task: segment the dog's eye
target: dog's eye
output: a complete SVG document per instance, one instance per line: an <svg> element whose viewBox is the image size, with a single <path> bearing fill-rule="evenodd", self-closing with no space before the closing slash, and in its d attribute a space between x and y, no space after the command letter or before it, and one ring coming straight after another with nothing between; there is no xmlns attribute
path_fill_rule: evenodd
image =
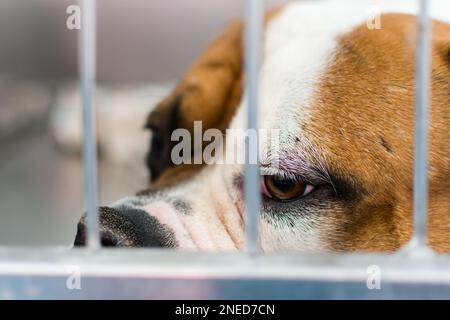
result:
<svg viewBox="0 0 450 320"><path fill-rule="evenodd" d="M281 201L290 201L305 196L314 190L313 186L304 182L295 180L289 179L275 175L264 175L262 181L262 190L263 194L270 198Z"/></svg>

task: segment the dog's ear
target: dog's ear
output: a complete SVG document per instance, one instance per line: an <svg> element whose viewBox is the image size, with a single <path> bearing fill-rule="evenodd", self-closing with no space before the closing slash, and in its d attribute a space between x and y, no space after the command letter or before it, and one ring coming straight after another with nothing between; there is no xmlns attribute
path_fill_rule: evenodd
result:
<svg viewBox="0 0 450 320"><path fill-rule="evenodd" d="M192 135L195 121L202 121L202 131L212 128L224 131L228 126L241 100L242 93L243 39L243 25L242 21L236 21L229 26L204 52L190 68L171 94L162 101L149 116L147 120L147 127L151 129L153 133L151 149L147 157L147 163L152 175L152 180L157 179L165 170L173 165L170 158L171 149L174 145L171 141L171 133L178 128L187 129ZM265 24L280 12L283 7L279 7L268 11L265 16ZM195 168L201 167L196 164ZM192 171L189 167L188 171Z"/></svg>
<svg viewBox="0 0 450 320"><path fill-rule="evenodd" d="M193 133L194 121L202 121L203 131L213 127L224 131L229 123L241 98L242 88L241 81L242 71L242 34L243 26L241 22L235 22L226 29L206 50L191 67L171 94L158 104L147 120L147 126L153 133L152 141L147 158L147 164L151 172L152 180L160 176L163 171L172 164L170 157L172 147L171 134L176 128L184 128Z"/></svg>

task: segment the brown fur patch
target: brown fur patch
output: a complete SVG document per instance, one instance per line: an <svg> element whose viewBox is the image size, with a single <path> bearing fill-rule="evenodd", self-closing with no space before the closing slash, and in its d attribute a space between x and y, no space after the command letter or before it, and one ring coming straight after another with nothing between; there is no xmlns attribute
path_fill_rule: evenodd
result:
<svg viewBox="0 0 450 320"><path fill-rule="evenodd" d="M322 152L326 158L330 169L338 175L356 177L368 193L351 204L339 206L329 217L333 230L328 230L329 240L335 250L395 250L408 241L412 234L412 210L414 109L416 17L407 15L389 14L382 17L382 30L370 30L364 25L341 37L338 49L318 90L319 94L315 102L313 120L304 127L306 135ZM161 103L149 118L150 125L158 125L158 115L163 118L172 102L181 96L176 126L193 130L193 120L203 120L203 129L213 128L226 129L242 96L242 22L236 22L227 29L207 50L191 68L172 94ZM450 127L450 25L438 22L433 22L433 51L432 94L430 130L430 158L429 241L433 248L439 251L450 251L450 157L449 153ZM160 178L151 186L151 190L169 187L195 174L203 166L186 165L174 167L165 167Z"/></svg>
<svg viewBox="0 0 450 320"><path fill-rule="evenodd" d="M171 132L178 127L188 129L193 135L194 121L202 121L202 127L204 131L211 128L216 128L223 131L227 128L241 100L242 92L243 40L243 25L242 21L236 21L229 26L204 52L190 68L172 93L161 102L150 115L147 121L147 126L157 132L165 142L160 155L156 156L149 155L148 160L150 167L154 166L157 176L162 175L158 180L158 185L163 185L168 176L172 176L175 174L163 174L165 170L173 170L170 161L170 151L173 144L170 140ZM180 173L185 170L194 174L201 166L195 165L192 169L189 165L184 165L174 171ZM265 17L266 23L272 19L281 9L275 9L268 12ZM177 111L175 117L170 113L176 103Z"/></svg>
<svg viewBox="0 0 450 320"><path fill-rule="evenodd" d="M343 176L350 175L355 176L368 192L360 201L342 211L337 211L331 224L337 226L328 239L336 250L394 250L407 242L412 234L412 196L413 174L415 59L416 18L408 15L391 14L382 16L383 30L370 30L364 25L339 38L339 47L318 90L319 94L314 104L312 121L305 127L309 135L324 154L331 170ZM450 250L450 176L449 134L450 120L449 114L450 98L450 59L446 59L446 47L441 43L450 44L450 25L438 22L433 22L433 60L430 144L429 242L437 251Z"/></svg>

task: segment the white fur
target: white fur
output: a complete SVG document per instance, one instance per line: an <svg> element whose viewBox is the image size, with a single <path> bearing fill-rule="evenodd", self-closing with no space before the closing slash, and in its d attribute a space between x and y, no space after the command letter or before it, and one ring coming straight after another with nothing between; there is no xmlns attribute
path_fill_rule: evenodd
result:
<svg viewBox="0 0 450 320"><path fill-rule="evenodd" d="M417 13L417 1L407 0L364 1L360 0L331 0L322 1L294 2L288 5L269 23L266 32L263 63L260 75L260 127L264 129L282 129L280 147L282 152L310 152L308 141L301 131L301 125L311 121L311 110L316 107L312 102L318 87L318 82L322 75L327 71L327 67L337 48L337 38L370 19L374 11L398 13ZM234 173L243 171L243 167L238 165L231 166L217 165L208 168L193 179L165 192L165 197L187 197L192 205L192 215L177 215L181 223L175 223L168 218L164 218L166 223L180 229L176 239L180 240L190 234L188 243L202 249L233 249L242 247L243 232L242 219L238 201L240 190L233 190L234 186L231 182ZM313 215L305 215L296 222L296 229L291 228L287 225L275 227L264 221L261 222L261 240L264 250L283 249L310 250L327 249L327 244L316 226L323 222ZM433 16L448 21L450 20L450 0L434 0L432 10ZM222 221L217 216L218 210L225 211L227 221L236 228L234 238L241 238L239 242L233 241L221 225ZM230 128L245 129L245 101L242 101ZM144 207L152 214L152 210L158 210L154 198L149 198ZM295 137L299 137L299 142L295 143ZM262 138L262 144L267 142ZM163 215L162 211L156 215Z"/></svg>
<svg viewBox="0 0 450 320"><path fill-rule="evenodd" d="M266 32L263 63L260 75L260 95L259 100L260 126L265 129L281 129L280 151L290 153L312 152L306 136L302 133L301 125L309 122L314 97L321 75L327 72L327 68L336 50L338 37L349 32L357 26L371 22L375 13L399 13L418 14L418 1L404 0L330 0L328 1L302 1L289 3L268 25ZM307 248L313 250L327 248L319 233L311 227L317 217L309 217L297 222L301 230L292 231L287 226L282 233L279 228L275 231L270 225L262 225L263 248L268 249L293 248ZM434 0L431 4L432 17L445 21L450 21L450 0ZM232 124L233 128L242 128L245 124L245 101L243 101ZM313 150L313 157L320 157L319 150ZM261 137L264 149L265 137ZM297 137L300 142L295 142Z"/></svg>
<svg viewBox="0 0 450 320"><path fill-rule="evenodd" d="M130 87L112 87L98 86L96 94L97 134L98 144L102 152L102 158L107 161L123 167L133 168L142 168L149 143L148 131L144 130L145 120L151 110L167 93L171 89L169 85ZM57 94L55 106L51 115L50 130L58 146L64 151L77 154L81 153L82 145L82 123L81 104L79 88L73 84L59 87ZM141 174L145 176L145 171L141 170Z"/></svg>

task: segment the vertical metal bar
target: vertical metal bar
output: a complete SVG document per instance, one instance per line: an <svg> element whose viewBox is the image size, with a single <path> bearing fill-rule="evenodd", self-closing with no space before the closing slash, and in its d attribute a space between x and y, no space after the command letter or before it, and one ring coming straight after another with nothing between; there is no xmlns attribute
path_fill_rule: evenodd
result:
<svg viewBox="0 0 450 320"><path fill-rule="evenodd" d="M99 225L97 207L97 193L98 189L97 182L97 151L94 101L96 81L96 0L82 0L81 5L82 19L79 43L79 60L81 83L81 88L83 115L83 151L84 173L84 198L87 215L87 241L89 249L96 249L100 248L99 232Z"/></svg>
<svg viewBox="0 0 450 320"><path fill-rule="evenodd" d="M428 0L420 0L420 15L418 21L418 40L416 64L416 93L415 116L415 152L414 175L414 237L416 241L416 245L422 246L426 246L427 238L427 218L428 196L428 112L430 81L430 31L429 8Z"/></svg>
<svg viewBox="0 0 450 320"><path fill-rule="evenodd" d="M247 124L248 132L255 131L257 138L258 120L257 108L258 106L258 84L261 50L263 19L263 0L246 0L245 5L245 80L247 107ZM255 146L249 145L249 135L247 135L246 148L245 180L244 186L246 209L246 251L251 254L259 252L259 232L258 228L259 220L259 213L261 200L260 189L260 179L258 155L258 139L254 140ZM250 157L249 152L256 151L255 157ZM251 163L249 158L257 158L256 163Z"/></svg>

